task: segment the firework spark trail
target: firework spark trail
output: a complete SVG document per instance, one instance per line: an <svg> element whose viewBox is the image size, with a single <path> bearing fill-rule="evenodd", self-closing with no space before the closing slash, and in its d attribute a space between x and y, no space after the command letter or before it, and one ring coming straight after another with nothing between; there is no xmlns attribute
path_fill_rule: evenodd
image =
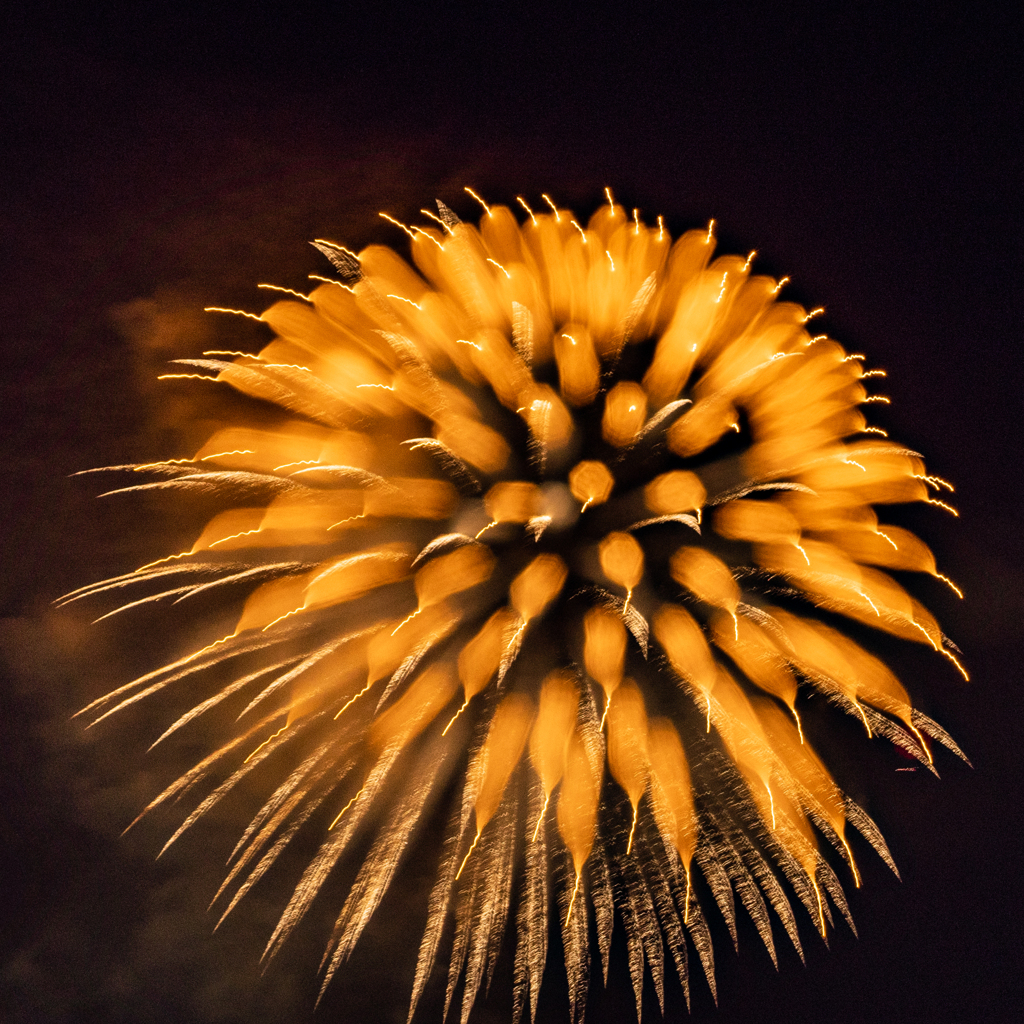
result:
<svg viewBox="0 0 1024 1024"><path fill-rule="evenodd" d="M428 226L405 228L415 269L383 245L355 254L334 242L313 242L339 273L308 294L267 285L285 296L251 320L275 335L258 353L208 351L168 378L202 377L278 408L276 428L224 424L193 457L107 468L156 478L106 492L216 499L221 507L189 549L69 594L60 603L128 595L102 618L209 594L245 593L234 631L91 702L92 723L183 686L208 689L158 737L154 746L216 707L259 713L142 811L209 785L167 846L248 779L272 782L229 860L222 921L300 833L322 840L266 946L272 959L356 840L371 839L324 956L321 996L382 901L423 817L461 775L429 905L409 1008L412 1021L454 919L444 1009L459 1001L462 1024L493 976L513 900L517 901L512 1020L536 1016L551 927L560 925L573 1024L583 1019L591 971L591 924L606 983L615 918L623 925L638 1015L646 975L663 1006L666 952L690 1001L689 945L715 995L712 937L699 898L706 891L737 942L737 896L774 962L773 913L802 957L793 896L824 939L837 911L853 927L835 865L860 883L847 832L855 829L896 870L874 822L840 790L803 732L804 698L813 691L935 773L930 740L967 759L882 662L835 627L841 618L930 648L967 676L933 616L890 573L918 573L960 593L916 535L880 520L876 508L917 501L956 513L931 493L953 488L866 420L867 378L883 375L805 325L816 314L778 298L784 283L751 272L752 257L714 257L714 223L675 240L608 200L585 226L544 195L550 214L488 205L472 192L485 213L476 227L440 203Z"/></svg>
<svg viewBox="0 0 1024 1024"><path fill-rule="evenodd" d="M424 813L430 796L445 766L435 750L429 748L419 762L413 782L390 820L382 830L361 869L335 926L334 951L329 960L330 945L323 958L327 964L320 997L339 966L350 955L359 937L389 887L413 830Z"/></svg>
<svg viewBox="0 0 1024 1024"><path fill-rule="evenodd" d="M529 1003L531 1020L535 1019L542 975L547 956L549 887L548 876L547 830L540 818L546 799L538 780L531 780L528 807L528 821L537 819L537 825L526 845L526 859L522 898L520 902L517 921L518 941L515 958L513 1024L519 1024L525 1004Z"/></svg>
<svg viewBox="0 0 1024 1024"><path fill-rule="evenodd" d="M302 807L301 811L285 831L281 833L271 848L260 860L237 890L214 927L215 931L239 902L266 872L308 819L320 806L327 794L323 793L317 796L309 796L301 793ZM237 871L233 869L228 875L212 901L211 906L225 889L237 876ZM275 826L283 822L293 807L289 807L274 822ZM254 855L261 849L258 838L251 848ZM271 837L268 830L266 838Z"/></svg>

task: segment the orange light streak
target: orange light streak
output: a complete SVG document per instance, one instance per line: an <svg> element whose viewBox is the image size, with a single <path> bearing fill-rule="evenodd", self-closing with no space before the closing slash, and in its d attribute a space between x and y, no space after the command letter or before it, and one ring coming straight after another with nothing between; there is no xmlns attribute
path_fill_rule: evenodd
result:
<svg viewBox="0 0 1024 1024"><path fill-rule="evenodd" d="M287 728L287 723L257 746L248 756L243 763L248 763L257 753L271 742Z"/></svg>
<svg viewBox="0 0 1024 1024"><path fill-rule="evenodd" d="M550 800L550 794L546 794L532 837L531 842L536 842L542 822L543 823Z"/></svg>
<svg viewBox="0 0 1024 1024"><path fill-rule="evenodd" d="M466 192L480 204L488 216L492 216L491 210L487 203L472 189L467 186L463 190Z"/></svg>
<svg viewBox="0 0 1024 1024"><path fill-rule="evenodd" d="M419 212L427 216L439 224L444 231L448 232L449 236L453 234L451 228L439 217L430 211L422 208Z"/></svg>
<svg viewBox="0 0 1024 1024"><path fill-rule="evenodd" d="M416 235L412 229L384 212L380 212L379 216L389 222L403 230L411 239L415 239Z"/></svg>
<svg viewBox="0 0 1024 1024"><path fill-rule="evenodd" d="M328 828L328 831L332 831L333 829L347 811L356 801L362 794L365 789L364 785L346 804L331 823Z"/></svg>
<svg viewBox="0 0 1024 1024"><path fill-rule="evenodd" d="M354 288L338 280L315 274L308 274L309 279L318 281L322 283L339 286L354 295L355 291Z"/></svg>
<svg viewBox="0 0 1024 1024"><path fill-rule="evenodd" d="M297 298L312 304L312 301L309 296L293 289L266 283L257 284L257 288L275 291L291 295Z"/></svg>
<svg viewBox="0 0 1024 1024"><path fill-rule="evenodd" d="M532 223L535 228L537 225L537 221L533 211L526 202L524 198L517 195L516 199L529 215Z"/></svg>
<svg viewBox="0 0 1024 1024"><path fill-rule="evenodd" d="M259 322L263 322L262 316L250 313L246 311L222 307L204 307L204 312L215 312L239 315Z"/></svg>
<svg viewBox="0 0 1024 1024"><path fill-rule="evenodd" d="M480 832L478 831L458 870L456 877L456 881L460 878L462 873L471 854L475 848L480 837Z"/></svg>

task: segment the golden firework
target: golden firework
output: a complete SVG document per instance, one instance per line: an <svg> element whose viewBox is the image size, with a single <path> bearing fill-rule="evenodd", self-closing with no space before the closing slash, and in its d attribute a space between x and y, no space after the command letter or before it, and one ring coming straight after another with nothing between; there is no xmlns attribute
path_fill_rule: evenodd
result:
<svg viewBox="0 0 1024 1024"><path fill-rule="evenodd" d="M812 690L930 767L927 735L960 753L945 732L916 709L892 671L836 627L842 617L932 648L962 670L933 616L885 570L939 574L930 550L906 529L880 524L874 505L923 501L947 509L920 457L867 423L864 359L807 327L814 314L777 297L783 283L751 273L752 256L714 258L714 224L675 240L611 199L583 226L555 204L520 223L508 207L487 207L477 228L440 203L432 225L407 229L416 272L389 248L373 245L357 255L330 241L315 242L339 273L306 296L294 291L257 317L275 336L258 354L207 352L173 375L221 382L279 409L276 425L225 425L191 458L117 468L158 477L121 490L197 490L223 503L189 549L67 598L148 587L124 607L216 589L245 596L233 631L91 703L95 722L165 687L193 687L200 697L160 740L219 704L238 705L239 732L156 798L147 810L204 783L209 790L170 843L251 773L275 782L235 849L221 892L229 912L301 829L322 839L267 945L266 957L278 950L357 836L371 841L325 953L326 986L380 904L423 813L458 780L415 975L411 1018L454 918L446 1007L461 989L463 1023L493 966L514 900L517 906L513 1019L536 1009L551 925L561 927L573 1020L582 1018L594 935L606 977L614 918L624 927L638 1009L646 967L662 999L666 949L688 994L687 935L714 990L711 938L697 892L710 893L735 937L735 893L775 959L769 906L799 951L793 895L821 932L848 907L822 840L859 880L845 831L851 825L894 867L875 824L841 791L802 733L799 695Z"/></svg>

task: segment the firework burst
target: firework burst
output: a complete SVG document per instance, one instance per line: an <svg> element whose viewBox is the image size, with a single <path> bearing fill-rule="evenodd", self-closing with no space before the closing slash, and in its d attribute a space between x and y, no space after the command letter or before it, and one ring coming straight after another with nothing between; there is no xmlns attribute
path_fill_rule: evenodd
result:
<svg viewBox="0 0 1024 1024"><path fill-rule="evenodd" d="M551 927L561 929L573 1020L582 1019L594 943L606 978L614 920L624 929L638 1010L646 970L661 1000L668 959L688 996L688 947L714 991L712 946L701 898L718 907L735 939L737 895L774 960L771 911L799 951L796 904L824 936L835 912L850 919L835 865L859 882L846 832L856 828L895 871L877 827L839 788L802 733L800 705L812 691L930 768L929 737L960 753L948 734L917 710L893 672L839 628L844 619L928 646L961 668L934 618L886 570L939 574L929 549L906 529L880 524L873 505L922 501L947 509L919 456L868 424L861 407L872 400L862 359L807 327L814 314L777 298L783 283L751 273L752 257L713 257L714 225L678 238L628 215L610 198L585 227L545 197L550 213L485 206L479 228L463 222L441 202L429 226L407 229L417 272L385 246L354 254L331 241L314 243L338 272L307 296L295 292L256 317L276 335L258 354L209 351L172 374L224 383L279 410L275 426L224 425L192 458L113 468L152 478L120 489L195 492L222 504L190 549L67 597L129 592L118 610L215 591L242 603L232 632L90 704L95 722L165 688L187 688L201 697L157 742L220 705L237 708L238 731L154 800L146 811L204 785L206 792L168 846L244 779L271 780L269 794L238 842L218 898L228 914L301 830L321 839L264 953L276 953L356 839L368 850L340 911L323 963L325 986L350 953L387 889L423 815L457 783L415 974L410 1019L443 948L448 951L446 1008L460 998L463 1023L494 970L501 940L515 914L514 1020L535 1013Z"/></svg>

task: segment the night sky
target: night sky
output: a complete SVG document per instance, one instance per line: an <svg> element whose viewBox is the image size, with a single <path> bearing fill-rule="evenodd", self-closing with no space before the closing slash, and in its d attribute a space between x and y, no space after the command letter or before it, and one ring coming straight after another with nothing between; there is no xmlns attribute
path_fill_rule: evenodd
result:
<svg viewBox="0 0 1024 1024"><path fill-rule="evenodd" d="M330 889L264 975L258 957L290 890L270 876L215 935L207 910L246 808L232 807L155 860L182 815L162 812L120 837L140 809L198 756L188 742L146 755L163 718L147 708L87 731L71 715L91 699L159 663L161 616L90 627L96 608L53 612L56 596L160 557L189 529L158 503L97 498L103 481L69 474L91 467L191 453L208 433L209 395L155 379L168 359L245 336L248 326L203 315L204 305L261 309L257 281L301 289L328 269L307 240L326 236L357 250L373 241L404 248L404 236L376 216L381 209L408 223L438 197L468 219L479 215L465 184L495 203L546 192L586 217L603 201L604 186L650 221L662 213L675 234L717 218L721 252L758 250L760 271L793 278L786 297L826 309L822 329L888 372L884 390L893 400L872 419L928 458L929 470L955 482L960 519L918 508L911 520L967 599L922 583L920 594L964 652L970 684L943 661L891 643L886 654L919 706L953 733L975 767L938 755L939 780L907 766L885 743L838 729L834 764L840 781L882 827L903 876L898 882L862 843L863 888L849 893L859 938L838 924L827 951L804 918L805 967L783 939L776 973L749 923L740 929L738 957L716 924L719 1008L694 969L691 1017L671 980L665 1018L703 1023L1019 1021L1024 963L1024 770L1021 763L1024 603L1021 448L1022 20L1012 4L909 4L891 17L876 3L744 6L639 1L618 5L485 3L264 5L190 12L189 5L8 4L0 37L0 266L2 494L0 596L0 1020L15 1022L404 1022L440 829L427 830L377 917L314 1015L319 957L345 887ZM608 991L593 985L586 1019L596 1024L636 1019L620 932ZM549 957L539 1021L569 1019L557 948ZM478 1001L474 1022L511 1018L510 956L487 1000ZM414 1019L440 1022L444 984L434 985ZM650 984L644 1018L659 1019Z"/></svg>

